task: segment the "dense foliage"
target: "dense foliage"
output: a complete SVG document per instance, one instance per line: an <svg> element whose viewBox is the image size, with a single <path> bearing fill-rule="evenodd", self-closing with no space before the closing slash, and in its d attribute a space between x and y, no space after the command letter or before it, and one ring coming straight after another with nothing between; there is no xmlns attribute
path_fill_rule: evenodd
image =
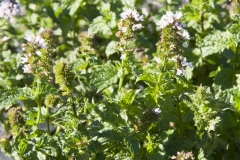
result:
<svg viewBox="0 0 240 160"><path fill-rule="evenodd" d="M189 2L177 0L63 0L56 1L10 0L2 0L0 4L0 120L8 135L0 138L1 151L15 159L42 160L64 160L68 159L85 160L92 159L101 160L146 159L150 160L173 159L232 159L240 159L240 24L240 0L227 1L223 0L193 0Z"/></svg>

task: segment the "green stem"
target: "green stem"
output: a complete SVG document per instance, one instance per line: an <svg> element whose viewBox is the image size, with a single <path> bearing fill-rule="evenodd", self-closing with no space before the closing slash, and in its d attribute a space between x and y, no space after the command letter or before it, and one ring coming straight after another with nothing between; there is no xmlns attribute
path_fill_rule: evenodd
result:
<svg viewBox="0 0 240 160"><path fill-rule="evenodd" d="M124 70L125 65L125 61L126 60L122 59L122 67L121 65L123 73L121 77L119 82L118 91L120 91L122 87L125 75Z"/></svg>
<svg viewBox="0 0 240 160"><path fill-rule="evenodd" d="M83 107L84 114L87 114L87 109L86 105L87 101L87 98L84 98L84 109Z"/></svg>
<svg viewBox="0 0 240 160"><path fill-rule="evenodd" d="M41 105L38 101L38 110L37 123L38 125L40 123L41 111Z"/></svg>
<svg viewBox="0 0 240 160"><path fill-rule="evenodd" d="M159 88L158 86L161 84L159 84L162 78L163 74L164 70L165 71L166 60L165 56L163 59L163 63L159 74L157 82L155 88L155 92L157 93L158 92ZM157 99L158 95L159 94L156 94L156 99L155 100L158 105L158 97Z"/></svg>
<svg viewBox="0 0 240 160"><path fill-rule="evenodd" d="M118 91L120 91L122 87L125 76L125 69L124 71L125 67L125 61L124 57L121 61L121 66L123 73L121 77L119 82ZM128 59L128 54L129 53L125 52L126 51L127 43L127 41L124 45L123 50L124 48L124 53L126 54L126 59Z"/></svg>
<svg viewBox="0 0 240 160"><path fill-rule="evenodd" d="M49 110L50 110L48 106L47 106L46 110L47 120L47 126L48 132L50 135L50 127L49 114Z"/></svg>
<svg viewBox="0 0 240 160"><path fill-rule="evenodd" d="M119 84L118 91L120 91L122 87L124 79L124 73L120 79Z"/></svg>
<svg viewBox="0 0 240 160"><path fill-rule="evenodd" d="M201 11L201 26L202 34L204 35L205 30L204 27L204 13L205 12Z"/></svg>
<svg viewBox="0 0 240 160"><path fill-rule="evenodd" d="M182 126L183 128L182 120L181 109L179 103L179 101L177 101L176 108L177 106L178 115L180 126L180 135L182 138L182 129L183 131Z"/></svg>
<svg viewBox="0 0 240 160"><path fill-rule="evenodd" d="M38 106L38 110L37 123L38 125L40 123L41 113L41 108L42 104L41 106L41 100L39 96L40 96L40 84L37 80L37 87L38 91L37 94L38 92L37 102Z"/></svg>
<svg viewBox="0 0 240 160"><path fill-rule="evenodd" d="M235 81L235 75L237 71L238 65L239 64L234 64L233 68L234 66L234 72L232 80L232 85L234 85ZM239 44L237 44L235 52L235 57L237 62L238 61L238 57L239 55L238 54L240 46Z"/></svg>
<svg viewBox="0 0 240 160"><path fill-rule="evenodd" d="M237 44L236 49L235 53L236 51L235 55L237 59L238 59L239 54L238 56L239 52L238 54L240 48L240 44ZM238 66L238 65L237 64L237 66Z"/></svg>
<svg viewBox="0 0 240 160"><path fill-rule="evenodd" d="M57 126L57 128L54 134L54 136L55 136L60 132L61 128L60 126Z"/></svg>
<svg viewBox="0 0 240 160"><path fill-rule="evenodd" d="M166 57L164 57L163 60L163 64L160 71L161 72L158 77L158 82L159 84L162 78L162 74L165 70L166 61Z"/></svg>
<svg viewBox="0 0 240 160"><path fill-rule="evenodd" d="M70 104L72 108L74 114L77 118L77 116L76 108L73 102L73 97L71 92L70 103Z"/></svg>

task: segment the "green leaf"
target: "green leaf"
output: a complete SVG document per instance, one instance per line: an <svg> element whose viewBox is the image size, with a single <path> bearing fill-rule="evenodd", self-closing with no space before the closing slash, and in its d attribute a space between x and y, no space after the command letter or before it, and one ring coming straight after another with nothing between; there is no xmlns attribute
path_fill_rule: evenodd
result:
<svg viewBox="0 0 240 160"><path fill-rule="evenodd" d="M104 64L106 65L102 65L98 66L91 76L90 78L91 78L90 84L98 88L98 92L104 89L117 82L118 78L122 75L122 70L118 69L118 68L111 64Z"/></svg>
<svg viewBox="0 0 240 160"><path fill-rule="evenodd" d="M236 81L235 74L234 70L230 68L225 68L222 70L217 74L215 79L214 82L216 85L220 85L221 87L221 89L226 89L230 88L234 85Z"/></svg>
<svg viewBox="0 0 240 160"><path fill-rule="evenodd" d="M203 40L202 44L200 45L202 52L202 57L205 57L215 53L220 53L224 51L224 49L228 49L232 43L232 41L233 35L228 31L225 32L217 31L215 33L207 35Z"/></svg>
<svg viewBox="0 0 240 160"><path fill-rule="evenodd" d="M89 28L89 32L96 33L94 34L99 33L100 33L104 35L106 37L108 37L113 34L110 28L109 28L107 20L102 16L98 16L98 17L94 19L92 23L90 24Z"/></svg>
<svg viewBox="0 0 240 160"><path fill-rule="evenodd" d="M198 159L201 160L207 160L205 157L203 149L201 148L198 155Z"/></svg>
<svg viewBox="0 0 240 160"><path fill-rule="evenodd" d="M233 35L234 40L236 44L237 45L240 41L240 25L238 24L233 24L229 29L229 30Z"/></svg>
<svg viewBox="0 0 240 160"><path fill-rule="evenodd" d="M78 59L74 61L73 64L73 71L77 71L75 72L80 71L81 71L81 70L86 68L87 67L87 63L82 59Z"/></svg>
<svg viewBox="0 0 240 160"><path fill-rule="evenodd" d="M157 78L158 78L156 74L154 73L149 72L149 73L146 72L142 74L138 77L137 76L136 82L140 81L144 81L148 86L155 86L153 85L157 82Z"/></svg>
<svg viewBox="0 0 240 160"><path fill-rule="evenodd" d="M134 8L135 6L135 1L137 0L121 0L122 4L126 6L128 8Z"/></svg>
<svg viewBox="0 0 240 160"><path fill-rule="evenodd" d="M70 12L69 13L71 16L75 14L79 7L80 6L82 5L83 0L74 0L76 1L69 6Z"/></svg>
<svg viewBox="0 0 240 160"><path fill-rule="evenodd" d="M107 45L106 50L105 52L107 56L108 57L113 54L117 52L116 48L117 46L117 42L116 41L112 41Z"/></svg>
<svg viewBox="0 0 240 160"><path fill-rule="evenodd" d="M149 160L165 160L164 154L163 156L162 153L158 152L149 153L149 151L146 155Z"/></svg>
<svg viewBox="0 0 240 160"><path fill-rule="evenodd" d="M1 91L2 93L0 97L0 106L3 107L9 106L16 103L19 100L34 99L33 94L31 89L27 87L23 87L25 88L10 89L12 90L3 91L3 90Z"/></svg>
<svg viewBox="0 0 240 160"><path fill-rule="evenodd" d="M137 139L133 138L130 138L128 141L128 147L131 147L129 149L133 158L135 156L139 153L140 149L140 145Z"/></svg>
<svg viewBox="0 0 240 160"><path fill-rule="evenodd" d="M140 91L140 89L136 90L131 90L127 92L123 93L119 93L116 97L115 100L118 104L124 108L128 108L130 104L131 105L132 104L136 96Z"/></svg>
<svg viewBox="0 0 240 160"><path fill-rule="evenodd" d="M24 139L22 139L19 144L20 149L19 147L20 153L20 155L24 155L27 149L28 144L27 143Z"/></svg>
<svg viewBox="0 0 240 160"><path fill-rule="evenodd" d="M215 97L215 99L219 99L225 102L225 103L229 103L233 104L234 102L233 100L234 96L234 89L228 89L222 90L220 85L213 84L214 93Z"/></svg>

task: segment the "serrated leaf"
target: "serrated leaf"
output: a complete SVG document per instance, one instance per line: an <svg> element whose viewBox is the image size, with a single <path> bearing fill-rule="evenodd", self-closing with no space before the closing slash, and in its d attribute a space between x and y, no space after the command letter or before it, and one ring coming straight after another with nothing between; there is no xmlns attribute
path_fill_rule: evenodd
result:
<svg viewBox="0 0 240 160"><path fill-rule="evenodd" d="M143 74L138 77L137 76L136 82L140 81L144 81L148 86L153 86L157 81L157 76L154 74L149 73L145 73Z"/></svg>
<svg viewBox="0 0 240 160"><path fill-rule="evenodd" d="M121 110L120 113L121 118L124 120L125 120L126 124L128 123L128 117L125 111L123 110Z"/></svg>
<svg viewBox="0 0 240 160"><path fill-rule="evenodd" d="M122 4L126 6L128 8L134 8L135 6L135 1L137 0L121 0Z"/></svg>
<svg viewBox="0 0 240 160"><path fill-rule="evenodd" d="M117 43L116 41L112 41L107 45L106 50L105 52L107 56L108 57L113 54L116 53L117 49L116 51Z"/></svg>
<svg viewBox="0 0 240 160"><path fill-rule="evenodd" d="M24 139L20 141L19 145L20 149L19 147L20 153L20 155L24 155L25 151L26 152L28 144L27 143Z"/></svg>
<svg viewBox="0 0 240 160"><path fill-rule="evenodd" d="M106 19L102 16L98 16L98 17L94 19L92 23L90 24L89 28L89 32L92 33L101 33L107 37L110 35L112 35L112 31L111 30L107 24L107 23Z"/></svg>
<svg viewBox="0 0 240 160"><path fill-rule="evenodd" d="M86 62L82 59L78 59L74 61L73 64L73 71L78 71L86 68L87 66Z"/></svg>
<svg viewBox="0 0 240 160"><path fill-rule="evenodd" d="M127 145L129 150L131 153L132 157L137 155L139 153L140 149L139 145L140 145L138 141L136 140L138 139L132 138L125 140L127 141Z"/></svg>
<svg viewBox="0 0 240 160"><path fill-rule="evenodd" d="M71 16L75 14L79 7L79 5L80 7L83 1L81 0L75 0L74 3L73 3L69 6L70 12L69 13Z"/></svg>
<svg viewBox="0 0 240 160"><path fill-rule="evenodd" d="M95 70L91 76L91 79L90 84L98 88L98 92L104 89L117 82L118 78L122 75L122 71L113 65L111 64L104 64L106 65L101 65Z"/></svg>
<svg viewBox="0 0 240 160"><path fill-rule="evenodd" d="M104 3L103 1L100 3L100 7L97 9L99 10L101 14L105 15L109 14L111 6L110 3Z"/></svg>
<svg viewBox="0 0 240 160"><path fill-rule="evenodd" d="M14 104L19 100L33 99L34 98L33 95L32 90L30 88L24 87L25 88L21 88L4 91L1 95L0 100L0 108L3 107L8 106Z"/></svg>
<svg viewBox="0 0 240 160"><path fill-rule="evenodd" d="M164 160L165 159L164 155L159 152L149 153L149 151L146 155L149 160Z"/></svg>
<svg viewBox="0 0 240 160"><path fill-rule="evenodd" d="M202 57L205 57L215 53L220 53L224 51L224 49L228 49L230 46L232 42L233 35L230 32L226 31L227 32L216 31L215 33L207 35L204 39L200 47L201 47L202 53Z"/></svg>
<svg viewBox="0 0 240 160"><path fill-rule="evenodd" d="M220 85L213 84L214 93L215 97L215 99L219 99L225 102L226 103L234 103L234 89L228 89L222 90Z"/></svg>
<svg viewBox="0 0 240 160"><path fill-rule="evenodd" d="M229 29L229 30L233 35L234 40L236 44L237 45L240 41L240 25L238 24L233 24Z"/></svg>
<svg viewBox="0 0 240 160"><path fill-rule="evenodd" d="M136 96L140 91L140 89L136 90L132 90L125 93L119 93L114 100L117 102L115 103L121 104L119 105L125 108L128 108L130 104L131 105L132 104Z"/></svg>
<svg viewBox="0 0 240 160"><path fill-rule="evenodd" d="M221 87L221 89L225 89L230 88L232 87L236 80L235 77L235 73L233 69L229 68L225 68L222 70L217 74L215 79L214 82L216 85L220 85Z"/></svg>

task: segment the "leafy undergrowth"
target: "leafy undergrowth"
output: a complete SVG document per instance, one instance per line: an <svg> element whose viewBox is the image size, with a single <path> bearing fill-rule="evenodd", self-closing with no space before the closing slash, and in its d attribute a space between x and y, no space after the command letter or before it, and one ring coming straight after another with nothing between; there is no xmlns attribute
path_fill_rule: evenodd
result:
<svg viewBox="0 0 240 160"><path fill-rule="evenodd" d="M17 2L13 0L2 0L0 5L0 121L8 134L0 138L1 150L14 159L43 160L64 160L68 159L83 160L93 159L100 160L146 159L150 160L173 159L199 159L203 160L220 159L240 159L240 65L240 20L239 1L226 2L221 0L193 0L188 4L183 4L179 1L110 0L106 1L61 0L55 3L53 0L40 2L21 0Z"/></svg>

